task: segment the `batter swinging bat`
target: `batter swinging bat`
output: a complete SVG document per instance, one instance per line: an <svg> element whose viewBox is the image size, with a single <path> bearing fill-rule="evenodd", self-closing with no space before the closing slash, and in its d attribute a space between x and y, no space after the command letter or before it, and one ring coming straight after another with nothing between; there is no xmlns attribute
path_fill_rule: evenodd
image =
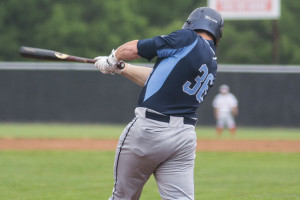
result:
<svg viewBox="0 0 300 200"><path fill-rule="evenodd" d="M36 48L31 47L21 46L19 50L20 55L24 57L38 59L56 61L60 61L77 62L90 63L94 63L97 61L94 59L79 57L58 52L52 50ZM123 69L125 67L125 63L122 61L120 61L117 65L117 66L119 69Z"/></svg>

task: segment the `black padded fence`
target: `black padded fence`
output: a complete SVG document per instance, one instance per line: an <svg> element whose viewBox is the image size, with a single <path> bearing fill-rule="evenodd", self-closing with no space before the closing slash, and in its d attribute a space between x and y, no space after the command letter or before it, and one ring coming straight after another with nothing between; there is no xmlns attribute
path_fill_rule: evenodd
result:
<svg viewBox="0 0 300 200"><path fill-rule="evenodd" d="M141 87L118 75L103 75L92 68L88 68L84 65L56 64L41 64L42 68L37 67L30 68L31 65L38 66L40 64L5 63L1 63L0 68L0 122L61 122L84 123L128 123L134 116L134 112ZM268 71L258 73L248 72L237 70L226 71L226 66L220 67L215 84L201 105L198 112L198 125L214 125L215 121L213 116L212 101L213 97L218 93L218 88L221 84L225 84L229 85L231 91L237 98L239 102L239 114L236 119L239 126L275 126L296 127L300 127L300 73L296 72L280 73Z"/></svg>

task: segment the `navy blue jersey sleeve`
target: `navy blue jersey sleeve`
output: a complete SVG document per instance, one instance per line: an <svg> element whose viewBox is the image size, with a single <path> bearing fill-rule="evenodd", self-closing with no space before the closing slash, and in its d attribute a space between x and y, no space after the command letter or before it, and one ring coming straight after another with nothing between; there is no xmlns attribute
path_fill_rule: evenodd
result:
<svg viewBox="0 0 300 200"><path fill-rule="evenodd" d="M142 57L145 58L150 61L152 59L156 56L160 57L158 58L163 58L171 56L175 54L182 48L189 45L194 42L197 37L196 33L195 32L190 30L182 29L183 30L175 31L168 35L158 36L156 36L151 39L147 39L139 40L137 46L138 50L138 54Z"/></svg>
<svg viewBox="0 0 300 200"><path fill-rule="evenodd" d="M152 39L142 39L144 40L139 40L137 45L138 51L138 53L141 57L146 59L150 61L151 60L156 56L157 56L156 47L155 41Z"/></svg>
<svg viewBox="0 0 300 200"><path fill-rule="evenodd" d="M154 37L158 57L163 58L171 56L175 54L181 49L193 43L197 37L196 33L194 31L182 29L183 30L176 31L168 35Z"/></svg>

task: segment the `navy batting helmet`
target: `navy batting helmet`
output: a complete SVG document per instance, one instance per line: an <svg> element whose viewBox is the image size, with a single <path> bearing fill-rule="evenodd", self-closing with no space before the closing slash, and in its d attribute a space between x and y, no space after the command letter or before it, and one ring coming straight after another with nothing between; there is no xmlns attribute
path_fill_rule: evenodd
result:
<svg viewBox="0 0 300 200"><path fill-rule="evenodd" d="M222 36L224 21L220 13L213 9L208 7L201 7L196 9L189 15L189 16L187 20L184 24L182 28L182 29L199 30L203 30L208 32L214 37L214 41L215 45L218 43Z"/></svg>

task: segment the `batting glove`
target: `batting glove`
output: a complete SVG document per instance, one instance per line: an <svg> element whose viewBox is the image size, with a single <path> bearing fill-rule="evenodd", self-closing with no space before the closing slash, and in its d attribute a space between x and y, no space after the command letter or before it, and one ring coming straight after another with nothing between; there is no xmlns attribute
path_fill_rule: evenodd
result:
<svg viewBox="0 0 300 200"><path fill-rule="evenodd" d="M95 60L98 60L95 63L95 67L99 69L103 74L114 74L114 70L109 64L107 60L108 60L108 57L106 56L98 56L100 57L96 57Z"/></svg>
<svg viewBox="0 0 300 200"><path fill-rule="evenodd" d="M115 56L115 50L113 49L111 54L107 57L108 56L101 56L94 58L97 60L95 64L96 67L104 74L114 74L117 68L118 61L117 60Z"/></svg>
<svg viewBox="0 0 300 200"><path fill-rule="evenodd" d="M115 56L116 51L113 49L111 53L108 57L107 60L108 64L112 67L116 67L116 65L118 62L118 61Z"/></svg>

